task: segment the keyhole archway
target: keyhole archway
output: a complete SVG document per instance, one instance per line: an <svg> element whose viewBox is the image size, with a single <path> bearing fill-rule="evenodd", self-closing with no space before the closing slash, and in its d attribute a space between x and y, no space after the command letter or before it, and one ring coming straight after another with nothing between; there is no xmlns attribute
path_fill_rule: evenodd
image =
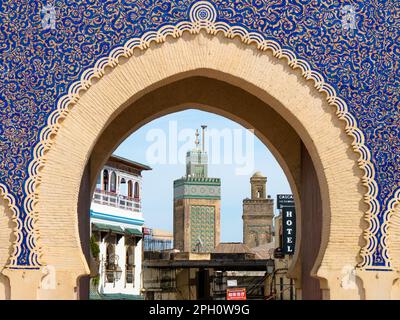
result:
<svg viewBox="0 0 400 320"><path fill-rule="evenodd" d="M217 113L250 128L254 128L257 135L274 154L287 176L295 197L298 215L297 228L301 234L297 239L295 261L291 268L292 275L303 283L318 283L319 298L364 298L360 282L356 289L346 290L341 287L340 282L343 266L355 267L360 261L360 251L363 244L363 219L366 206L363 202L364 188L361 183L362 173L357 164L358 155L351 148L352 138L345 133L345 124L338 119L333 108L328 105L324 95L319 92L297 72L268 53L259 54L256 48L244 44L240 41L201 33L197 35L184 34L180 39L169 39L163 44L155 44L145 51L137 51L132 58L125 60L84 93L61 122L53 146L46 155L46 165L42 167L37 208L39 215L37 225L41 232L42 260L57 267L63 275L67 267L82 275L88 272L87 262L83 257L78 219L78 199L89 199L95 185L98 172L114 149L131 133L150 121L163 115L190 107ZM311 174L304 176L303 164L316 172L313 178L321 197L319 206L317 199L306 200L302 190L307 189L307 181ZM56 187L63 180L63 196L56 206L49 190ZM54 232L62 232L69 236L69 241L54 241ZM62 284L67 288L71 286L70 297L74 296L72 288L76 288L76 279L70 279ZM62 225L57 224L56 217L62 217L70 222ZM59 249L67 247L68 257L59 254ZM309 194L315 196L315 183L311 183ZM56 225L48 226L50 211ZM304 235L308 228L311 236L308 240ZM316 213L309 217L304 211ZM305 241L309 241L314 245L305 246ZM308 256L305 247L312 248ZM303 202L311 205L303 208ZM313 297L313 288L308 292ZM303 297L308 298L305 290Z"/></svg>

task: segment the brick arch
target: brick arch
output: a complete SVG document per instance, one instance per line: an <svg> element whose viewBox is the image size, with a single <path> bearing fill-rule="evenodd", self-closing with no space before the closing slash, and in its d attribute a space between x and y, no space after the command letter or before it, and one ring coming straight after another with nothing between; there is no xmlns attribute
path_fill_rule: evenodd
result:
<svg viewBox="0 0 400 320"><path fill-rule="evenodd" d="M180 39L167 39L164 44L151 46L146 52L134 51L133 58L123 61L111 72L107 74L76 101L67 117L60 119L58 131L45 157L46 161L40 172L40 182L37 186L37 203L35 207L38 214L37 226L41 235L40 242L43 253L43 261L63 270L67 268L79 274L87 272L87 265L82 253L77 225L76 207L83 169L92 155L96 144L102 133L124 109L149 92L190 75L215 78L243 89L268 105L290 124L306 146L314 163L323 196L323 240L313 273L331 283L329 287L333 298L345 295L356 296L354 292L343 293L337 283L330 280L338 277L344 265L354 266L359 262L359 252L363 244L361 239L362 229L361 225L366 207L362 201L365 190L361 183L362 172L357 165L357 156L351 149L351 138L344 132L344 123L340 124L335 112L322 95L315 90L301 75L292 71L285 62L278 62L270 53L259 54L256 48L247 45L238 40L230 40L220 36L211 36L202 33L198 35L183 34ZM56 202L52 190L58 190L59 195ZM280 153L275 152L278 162ZM346 193L342 192L346 184ZM56 234L62 234L59 240Z"/></svg>

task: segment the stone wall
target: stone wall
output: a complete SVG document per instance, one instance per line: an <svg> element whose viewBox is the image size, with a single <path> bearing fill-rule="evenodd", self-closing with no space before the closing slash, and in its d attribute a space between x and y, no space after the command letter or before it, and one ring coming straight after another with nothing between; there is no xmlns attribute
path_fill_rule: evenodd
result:
<svg viewBox="0 0 400 320"><path fill-rule="evenodd" d="M264 245L272 241L272 222L274 214L273 211L273 203L274 203L272 199L248 199L243 201L243 241L249 248L253 248L262 245Z"/></svg>

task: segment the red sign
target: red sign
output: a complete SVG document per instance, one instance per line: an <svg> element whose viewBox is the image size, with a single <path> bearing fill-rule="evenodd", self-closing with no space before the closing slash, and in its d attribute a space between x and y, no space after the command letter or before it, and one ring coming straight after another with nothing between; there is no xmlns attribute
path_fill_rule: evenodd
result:
<svg viewBox="0 0 400 320"><path fill-rule="evenodd" d="M151 235L153 234L153 230L152 229L143 227L143 234L146 235Z"/></svg>
<svg viewBox="0 0 400 320"><path fill-rule="evenodd" d="M227 300L245 300L247 299L246 294L246 288L228 288L227 291Z"/></svg>

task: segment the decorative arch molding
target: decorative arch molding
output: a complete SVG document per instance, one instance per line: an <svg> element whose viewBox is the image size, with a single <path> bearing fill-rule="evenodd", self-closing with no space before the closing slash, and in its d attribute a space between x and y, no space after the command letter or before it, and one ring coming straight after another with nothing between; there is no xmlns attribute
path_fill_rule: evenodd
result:
<svg viewBox="0 0 400 320"><path fill-rule="evenodd" d="M10 209L11 213L11 220L15 225L13 232L15 239L16 239L14 243L7 245L12 246L12 253L8 260L10 267L13 263L13 258L19 254L20 246L21 242L24 241L22 231L23 227L29 231L29 239L33 239L33 229L32 225L22 225L20 218L20 212L17 206L16 207L16 202L14 197L8 190L7 186L3 184L0 184L0 195L1 201L3 201L5 205L8 205L8 209ZM0 266L0 272L2 271L1 268L3 266Z"/></svg>
<svg viewBox="0 0 400 320"><path fill-rule="evenodd" d="M6 300L10 299L10 280L4 271L10 261L11 256L14 255L17 248L22 239L17 239L16 236L18 235L17 230L20 229L18 216L18 212L15 211L15 199L8 191L7 187L0 183L0 212L0 223L0 243L2 244L0 250L0 300Z"/></svg>
<svg viewBox="0 0 400 320"><path fill-rule="evenodd" d="M380 222L378 216L380 209L380 204L377 199L378 187L374 177L376 172L371 161L371 154L365 143L364 135L358 127L357 121L349 110L345 101L338 96L333 86L327 83L320 73L312 69L309 63L305 60L297 57L295 53L289 49L282 47L277 41L266 38L263 34L256 32L249 32L243 27L229 24L225 22L217 21L217 13L213 5L206 1L198 1L190 8L189 21L183 21L173 25L165 25L158 30L145 33L140 37L131 39L123 46L113 49L108 57L100 58L92 68L87 69L82 75L80 80L70 85L67 94L58 100L57 109L48 117L47 126L40 132L40 143L35 146L33 153L34 157L28 168L29 177L24 186L26 196L23 205L24 213L26 217L23 227L17 219L16 220L18 226L16 231L17 241L12 259L9 268L20 267L17 261L21 241L27 241L30 252L28 265L33 268L38 268L41 264L35 236L34 227L38 213L35 208L37 201L36 191L40 181L40 172L46 162L46 152L51 149L55 137L60 127L60 123L68 116L70 110L79 99L82 93L90 88L94 79L99 79L104 75L106 67L115 68L120 62L120 58L132 58L134 50L146 50L153 43L162 43L166 41L167 37L180 38L185 31L195 35L203 31L210 35L223 34L227 39L239 38L244 44L253 45L261 52L270 51L278 59L286 60L288 65L293 69L300 69L304 78L308 80L313 80L314 86L318 91L326 94L327 103L336 108L336 116L346 123L345 132L353 138L352 148L359 156L358 166L363 170L362 184L368 189L363 199L370 207L364 215L369 227L364 231L364 237L367 243L361 252L362 260L359 266L366 269L372 266L373 256L379 244L376 234L380 228ZM12 209L17 218L20 214L18 208L13 200ZM382 252L387 252L386 242L382 242ZM386 261L385 266L380 269L389 269L390 261ZM23 230L29 235L26 239L23 234ZM389 260L386 254L382 255ZM30 267L20 266L25 269Z"/></svg>
<svg viewBox="0 0 400 320"><path fill-rule="evenodd" d="M400 272L400 187L395 193L394 198L388 203L388 208L385 212L385 222L382 226L382 231L383 237L382 241L388 249L386 257L390 262L393 269Z"/></svg>

